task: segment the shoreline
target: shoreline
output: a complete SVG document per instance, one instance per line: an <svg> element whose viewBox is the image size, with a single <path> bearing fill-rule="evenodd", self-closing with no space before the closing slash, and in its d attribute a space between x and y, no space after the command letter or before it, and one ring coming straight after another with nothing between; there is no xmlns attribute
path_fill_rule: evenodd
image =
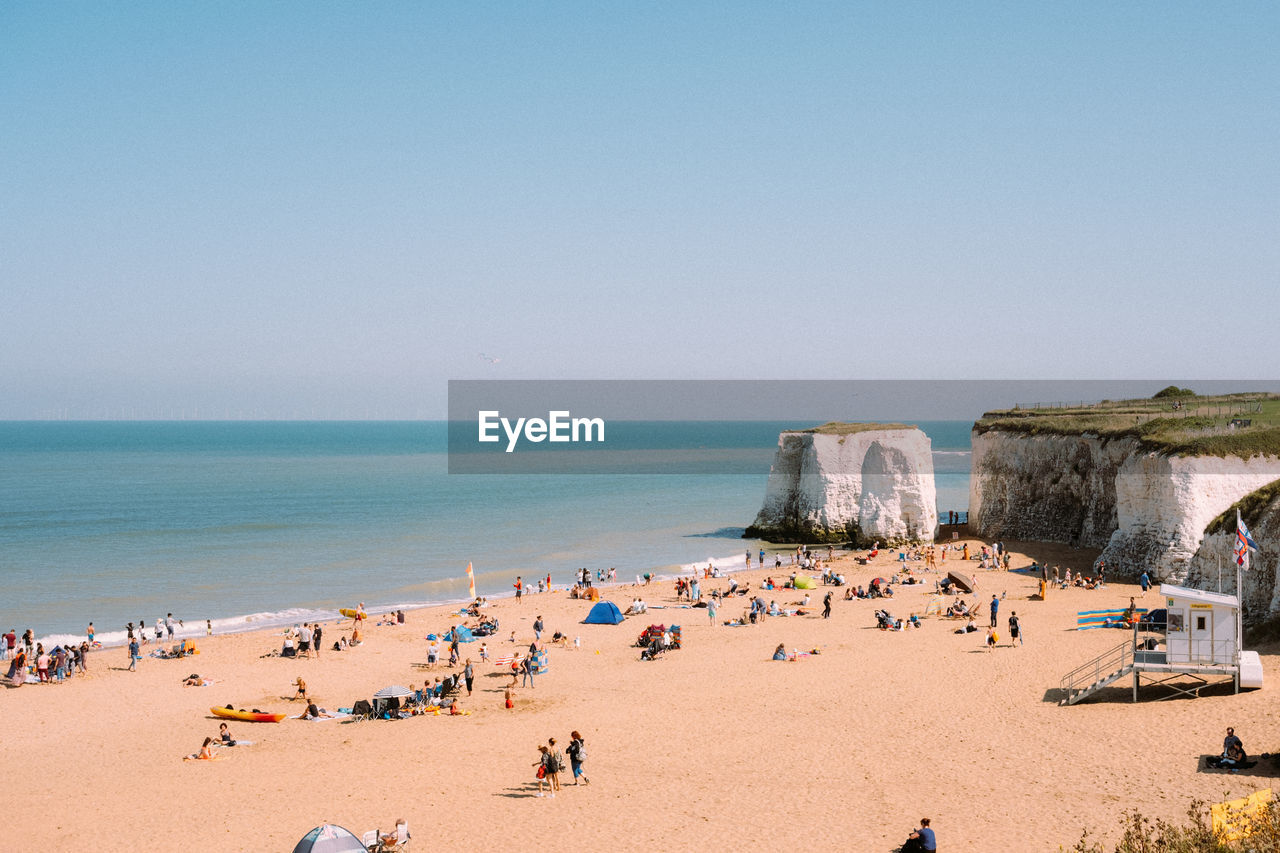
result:
<svg viewBox="0 0 1280 853"><path fill-rule="evenodd" d="M279 611L213 618L214 636L245 634L257 631L284 630L301 622L326 624L345 620L335 608L288 608ZM368 605L364 610L371 617L402 610L407 612L469 605L471 598L462 597L427 601ZM127 632L123 629L108 631L95 631L96 649L123 648L127 643ZM205 619L182 620L183 625L176 629L173 640L207 638ZM86 634L55 633L35 636L36 641L48 648L72 642L78 644L87 638ZM696 563L673 566L680 571L652 575L654 582L667 582L688 574L694 567L703 565L703 560ZM711 557L708 562L728 572L731 562L740 568L745 556L741 554L733 557ZM514 590L509 589L486 595L478 589L478 597L495 600L514 598ZM596 586L623 586L633 581L621 578L615 582L598 582L592 579ZM148 641L142 648L155 644L152 622L146 626ZM765 549L767 554L792 553L793 547L785 551ZM19 635L25 629L14 626ZM816 548L826 548L825 544L810 546ZM357 602L351 601L346 607L354 607ZM186 627L186 621L192 621L193 627ZM162 644L170 641L166 634ZM670 565L652 568L674 568ZM742 543L758 541L743 539ZM571 585L555 589L569 589ZM527 591L525 595L538 595ZM510 570L514 578L516 570Z"/></svg>

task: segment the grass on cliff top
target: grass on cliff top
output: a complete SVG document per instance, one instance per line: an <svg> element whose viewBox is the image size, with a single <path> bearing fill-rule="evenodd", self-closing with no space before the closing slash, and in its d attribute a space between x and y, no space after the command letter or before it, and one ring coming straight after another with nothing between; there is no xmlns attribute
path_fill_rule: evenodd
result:
<svg viewBox="0 0 1280 853"><path fill-rule="evenodd" d="M829 422L820 426L798 431L804 433L832 435L847 435L876 430L907 430L917 428L912 425L897 423L859 423Z"/></svg>
<svg viewBox="0 0 1280 853"><path fill-rule="evenodd" d="M987 412L975 424L974 430L979 433L995 430L1032 435L1073 435L1090 434L1105 438L1135 438L1147 449L1171 455L1192 456L1238 456L1246 459L1256 455L1280 455L1280 395L1257 393L1240 393L1227 395L1115 401L1050 408L1019 408ZM1249 426L1231 427L1232 420L1249 420Z"/></svg>

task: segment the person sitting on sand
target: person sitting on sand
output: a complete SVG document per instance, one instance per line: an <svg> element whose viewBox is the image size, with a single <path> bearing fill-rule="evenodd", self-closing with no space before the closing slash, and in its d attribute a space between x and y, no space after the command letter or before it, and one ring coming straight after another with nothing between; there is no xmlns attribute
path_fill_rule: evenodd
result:
<svg viewBox="0 0 1280 853"><path fill-rule="evenodd" d="M777 661L785 661L787 657L785 648L785 644L780 643L773 654L772 660Z"/></svg>
<svg viewBox="0 0 1280 853"><path fill-rule="evenodd" d="M1212 766L1233 769L1243 765L1247 760L1247 755L1244 751L1242 741L1235 735L1234 728L1229 727L1223 742L1223 750L1220 756L1210 762Z"/></svg>
<svg viewBox="0 0 1280 853"><path fill-rule="evenodd" d="M308 702L308 698L305 682L300 675L295 681L296 687L296 692L292 699L301 699Z"/></svg>
<svg viewBox="0 0 1280 853"><path fill-rule="evenodd" d="M326 718L331 718L334 716L328 713L325 709L320 708L314 703L309 703L306 710L302 716L302 719L312 720Z"/></svg>
<svg viewBox="0 0 1280 853"><path fill-rule="evenodd" d="M196 686L206 686L208 682L197 674L193 673L183 680L183 687Z"/></svg>
<svg viewBox="0 0 1280 853"><path fill-rule="evenodd" d="M189 760L212 760L214 757L212 747L213 741L213 737L206 737L198 753L185 757Z"/></svg>
<svg viewBox="0 0 1280 853"><path fill-rule="evenodd" d="M972 614L968 616L964 631L966 633L973 633L978 630L975 623L973 615Z"/></svg>
<svg viewBox="0 0 1280 853"><path fill-rule="evenodd" d="M922 818L920 822L920 828L911 833L901 849L902 853L931 853L937 850L936 839L933 831L930 826L930 818Z"/></svg>
<svg viewBox="0 0 1280 853"><path fill-rule="evenodd" d="M224 722L220 724L219 731L219 738L222 746L229 747L235 746L236 742L229 730L228 724Z"/></svg>

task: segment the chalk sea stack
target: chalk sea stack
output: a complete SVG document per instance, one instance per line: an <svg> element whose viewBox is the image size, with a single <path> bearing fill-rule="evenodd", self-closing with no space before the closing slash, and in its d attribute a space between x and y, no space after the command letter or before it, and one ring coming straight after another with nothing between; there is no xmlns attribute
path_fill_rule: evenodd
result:
<svg viewBox="0 0 1280 853"><path fill-rule="evenodd" d="M762 508L744 535L776 542L853 542L858 544L932 538L937 524L936 497L930 439L917 427L902 424L830 423L807 430L781 433Z"/></svg>

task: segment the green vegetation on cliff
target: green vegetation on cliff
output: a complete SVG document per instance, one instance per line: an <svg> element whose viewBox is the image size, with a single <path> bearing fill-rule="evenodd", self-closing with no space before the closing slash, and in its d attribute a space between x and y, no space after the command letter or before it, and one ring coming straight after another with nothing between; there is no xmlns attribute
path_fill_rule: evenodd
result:
<svg viewBox="0 0 1280 853"><path fill-rule="evenodd" d="M974 431L979 434L996 431L1035 435L1093 435L1104 439L1133 438L1147 449L1169 455L1192 456L1237 456L1245 459L1258 455L1280 455L1280 395L1257 393L1241 393L1215 396L1160 396L1149 399L1114 401L1072 406L987 411L975 424Z"/></svg>
<svg viewBox="0 0 1280 853"><path fill-rule="evenodd" d="M1234 533L1236 526L1236 510L1246 521L1246 526L1256 526L1258 517L1272 501L1280 497L1280 479L1246 495L1210 522L1205 531L1206 536L1219 533Z"/></svg>
<svg viewBox="0 0 1280 853"><path fill-rule="evenodd" d="M829 422L820 426L798 431L802 433L833 435L846 435L879 430L907 430L917 428L911 425L896 423L859 423Z"/></svg>

